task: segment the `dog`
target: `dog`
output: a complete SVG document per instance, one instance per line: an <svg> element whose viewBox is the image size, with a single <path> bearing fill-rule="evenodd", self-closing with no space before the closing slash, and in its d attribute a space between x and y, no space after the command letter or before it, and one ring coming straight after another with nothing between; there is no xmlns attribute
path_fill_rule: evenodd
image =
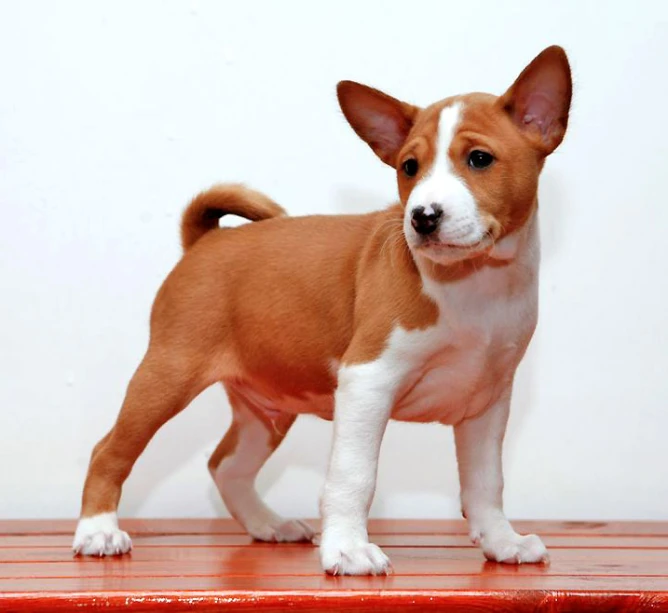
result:
<svg viewBox="0 0 668 613"><path fill-rule="evenodd" d="M370 214L291 217L267 196L240 185L218 185L196 196L184 213L181 230L184 255L159 289L152 309L148 350L131 380L115 425L93 450L84 487L81 513L73 544L75 554L100 556L123 554L131 549L130 537L118 526L117 509L123 484L134 463L156 431L208 386L222 381L234 414L230 428L209 459L208 467L228 511L257 540L279 542L312 541L315 532L306 522L281 518L263 503L253 487L256 475L302 412L333 420L334 436L321 503L320 561L325 572L336 575L386 574L392 570L388 557L367 537L367 519L375 488L379 450L388 419L453 425L463 510L471 536L489 560L515 564L544 562L548 552L538 536L517 534L502 511L502 445L508 417L514 375L533 334L537 319L539 247L537 188L544 161L561 143L567 128L572 90L569 62L563 48L553 45L537 55L502 96L480 93L453 96L422 109L352 80L339 82L336 93L346 120L382 161L396 170L400 203ZM234 228L218 227L221 216L233 214L254 222Z"/></svg>

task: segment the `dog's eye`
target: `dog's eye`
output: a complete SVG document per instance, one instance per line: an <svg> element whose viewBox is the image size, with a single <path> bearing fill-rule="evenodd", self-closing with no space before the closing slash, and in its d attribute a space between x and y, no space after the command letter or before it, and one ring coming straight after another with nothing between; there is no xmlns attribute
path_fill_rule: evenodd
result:
<svg viewBox="0 0 668 613"><path fill-rule="evenodd" d="M494 161L494 157L490 153L480 150L473 150L469 155L468 160L468 164L471 168L478 169L483 169L489 167Z"/></svg>
<svg viewBox="0 0 668 613"><path fill-rule="evenodd" d="M418 170L418 164L417 160L413 158L409 158L402 164L402 168L406 176L413 177L417 174Z"/></svg>

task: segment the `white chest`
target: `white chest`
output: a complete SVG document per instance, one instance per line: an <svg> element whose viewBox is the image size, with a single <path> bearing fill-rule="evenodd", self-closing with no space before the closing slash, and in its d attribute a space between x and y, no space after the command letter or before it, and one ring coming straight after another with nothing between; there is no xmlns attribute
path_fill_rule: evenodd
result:
<svg viewBox="0 0 668 613"><path fill-rule="evenodd" d="M466 279L452 283L425 282L425 291L438 303L440 315L437 324L430 329L408 332L396 329L381 360L385 362L385 367L394 369L402 378L392 415L394 419L409 421L438 421L451 424L486 409L510 383L536 326L539 254L537 228L531 223L519 252L513 260L501 265L484 267Z"/></svg>
<svg viewBox="0 0 668 613"><path fill-rule="evenodd" d="M397 341L405 345L402 349L405 374L392 415L395 419L411 421L439 421L445 423L456 423L465 417L480 412L496 399L510 382L527 346L535 327L537 313L535 297L527 291L524 295L500 298L492 302L475 306L461 312L461 317L455 320L444 320L431 330L397 335Z"/></svg>

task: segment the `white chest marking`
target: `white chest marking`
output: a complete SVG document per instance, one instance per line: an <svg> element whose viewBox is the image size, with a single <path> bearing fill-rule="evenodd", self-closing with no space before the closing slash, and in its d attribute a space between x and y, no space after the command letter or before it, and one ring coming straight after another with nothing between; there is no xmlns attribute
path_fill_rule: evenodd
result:
<svg viewBox="0 0 668 613"><path fill-rule="evenodd" d="M439 307L439 318L435 325L424 330L408 331L398 328L393 331L386 349L376 362L379 369L391 369L402 379L392 413L394 419L409 421L436 421L452 424L483 410L496 400L512 378L533 333L537 317L537 280L539 253L537 220L535 215L517 237L508 237L519 242L515 258L504 265L483 267L465 279L446 283L438 283L423 275L424 291Z"/></svg>

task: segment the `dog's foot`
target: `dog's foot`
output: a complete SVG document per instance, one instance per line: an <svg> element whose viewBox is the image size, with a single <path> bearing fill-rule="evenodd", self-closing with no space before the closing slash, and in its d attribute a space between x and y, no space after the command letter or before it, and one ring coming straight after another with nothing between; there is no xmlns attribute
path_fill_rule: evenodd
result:
<svg viewBox="0 0 668 613"><path fill-rule="evenodd" d="M315 536L315 531L307 524L300 520L282 520L275 522L265 523L258 526L248 526L248 532L254 539L269 542L311 542Z"/></svg>
<svg viewBox="0 0 668 613"><path fill-rule="evenodd" d="M533 534L524 536L514 533L496 536L492 533L483 536L480 542L484 555L489 560L509 564L538 563L545 563L550 560L545 546L539 537Z"/></svg>
<svg viewBox="0 0 668 613"><path fill-rule="evenodd" d="M321 544L320 550L321 564L326 573L332 575L388 575L391 571L391 564L389 559L377 545L360 540L335 543Z"/></svg>
<svg viewBox="0 0 668 613"><path fill-rule="evenodd" d="M95 516L82 518L79 521L74 538L73 549L75 555L101 556L121 555L131 550L132 546L131 540L127 533L119 529L116 514L112 513L104 513Z"/></svg>

